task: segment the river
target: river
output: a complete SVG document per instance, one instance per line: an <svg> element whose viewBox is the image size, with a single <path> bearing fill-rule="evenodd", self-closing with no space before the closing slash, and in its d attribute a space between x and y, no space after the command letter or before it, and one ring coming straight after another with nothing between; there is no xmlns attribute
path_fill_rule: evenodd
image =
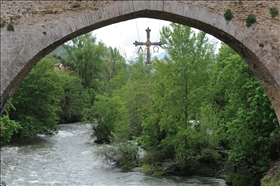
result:
<svg viewBox="0 0 280 186"><path fill-rule="evenodd" d="M127 186L125 185L143 186L147 185L154 186L158 185L163 186L170 186L174 185L185 186L226 186L224 180L212 178L195 176L191 177L166 176L156 177L146 175L137 171L127 172L123 172L119 169L108 165L98 159L94 155L94 151L99 147L90 140L89 141L91 125L87 124L62 124L57 135L51 136L40 135L34 138L26 139L16 143L5 146L1 149L1 180L4 180L7 186L31 186L50 185L73 186L77 185L86 186Z"/></svg>

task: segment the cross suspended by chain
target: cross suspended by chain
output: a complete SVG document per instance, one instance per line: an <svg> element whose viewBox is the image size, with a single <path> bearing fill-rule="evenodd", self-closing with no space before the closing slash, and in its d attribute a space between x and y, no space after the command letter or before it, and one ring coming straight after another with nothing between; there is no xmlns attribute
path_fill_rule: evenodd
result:
<svg viewBox="0 0 280 186"><path fill-rule="evenodd" d="M133 44L136 46L141 45L146 45L147 49L147 59L146 64L151 64L150 57L151 57L150 52L150 47L151 45L160 46L162 45L161 41L159 42L151 42L150 39L150 33L151 29L149 29L149 26L146 30L147 34L147 41L145 42L139 42L135 41Z"/></svg>

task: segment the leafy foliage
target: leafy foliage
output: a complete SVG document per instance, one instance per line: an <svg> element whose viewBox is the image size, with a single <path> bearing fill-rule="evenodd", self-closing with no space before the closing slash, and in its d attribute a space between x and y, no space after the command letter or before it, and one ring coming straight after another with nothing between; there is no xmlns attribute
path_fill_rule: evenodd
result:
<svg viewBox="0 0 280 186"><path fill-rule="evenodd" d="M220 145L224 148L229 150L228 162L236 164L236 167L245 167L251 176L255 177L265 171L271 162L270 156L274 153L272 149L274 142L273 137L279 132L279 125L274 111L262 87L252 72L239 56L232 51L228 46L223 45L217 58L218 62L216 68L217 68L216 73L214 76L218 80L216 82L218 86L214 85L218 93L214 95L214 99L219 108L220 112L218 119L219 126L218 133L220 140ZM232 53L227 58L225 55L226 53ZM225 82L231 82L226 84Z"/></svg>
<svg viewBox="0 0 280 186"><path fill-rule="evenodd" d="M1 134L0 138L1 146L10 142L13 134L17 132L21 129L21 126L16 121L12 120L10 120L9 116L5 115L0 118L1 121L0 126L0 130Z"/></svg>
<svg viewBox="0 0 280 186"><path fill-rule="evenodd" d="M56 54L42 60L30 73L19 88L13 99L13 104L17 110L11 110L1 119L1 141L8 142L13 134L17 133L19 137L28 137L41 133L55 133L58 127L56 123L79 121L82 117L85 122L93 123L92 137L99 143L112 143L112 145L101 148L97 155L125 170L129 170L137 165L141 164L143 172L156 175L169 174L217 174L232 166L237 173L228 178L234 184L251 184L264 173L272 162L279 158L279 124L270 102L260 84L248 66L234 51L223 43L218 54L214 54L214 45L210 44L205 33L195 31L189 27L173 23L168 27L163 27L161 34L161 39L168 54L163 60L154 59L152 65L145 65L144 55L140 52L136 61L126 62L117 49L105 46L89 33L75 39L56 50ZM140 162L136 143L147 152ZM256 20L254 15L249 15L246 23L251 25ZM231 12L227 10L226 19L232 18ZM63 64L62 68L56 68L58 60Z"/></svg>
<svg viewBox="0 0 280 186"><path fill-rule="evenodd" d="M233 17L232 11L229 9L227 9L224 14L224 16L226 20L230 21Z"/></svg>
<svg viewBox="0 0 280 186"><path fill-rule="evenodd" d="M256 22L256 18L254 14L249 14L246 19L246 26L249 27L254 23Z"/></svg>
<svg viewBox="0 0 280 186"><path fill-rule="evenodd" d="M9 116L9 112L11 109L15 109L15 108L10 101L5 111L6 113L4 115L0 117L0 143L1 147L3 145L11 142L12 136L13 134L18 132L21 128L20 124L17 122L13 120L10 120Z"/></svg>
<svg viewBox="0 0 280 186"><path fill-rule="evenodd" d="M280 170L279 163L280 165L279 161L277 162L273 165L265 176L261 181L261 186L275 186L280 184Z"/></svg>
<svg viewBox="0 0 280 186"><path fill-rule="evenodd" d="M7 27L7 30L10 31L14 31L14 27L10 22Z"/></svg>
<svg viewBox="0 0 280 186"><path fill-rule="evenodd" d="M138 140L142 147L147 150L152 150L157 154L164 154L165 157L157 158L157 162L163 162L169 159L176 161L181 169L188 166L191 158L207 145L202 137L206 134L208 128L198 121L193 123L191 120L197 121L200 116L199 113L200 108L203 104L204 98L207 93L206 85L209 78L207 69L211 66L212 56L212 47L207 41L205 33L201 32L196 35L191 28L176 24L171 24L171 28L165 27L162 31L162 36L161 40L165 43L165 48L171 56L163 61L155 61L154 64L155 73L153 74L153 84L150 84L154 91L152 98L153 102L152 111L142 122L143 134ZM161 155L155 155L157 157Z"/></svg>
<svg viewBox="0 0 280 186"><path fill-rule="evenodd" d="M140 158L139 149L137 145L131 142L127 142L123 143L115 144L111 146L104 146L98 149L96 153L95 152L96 156L102 158L102 160L106 162L111 165L113 164L122 168L123 171L128 171L135 167L139 162Z"/></svg>
<svg viewBox="0 0 280 186"><path fill-rule="evenodd" d="M272 18L276 17L279 13L278 9L276 7L272 7L271 9L270 7L270 13Z"/></svg>
<svg viewBox="0 0 280 186"><path fill-rule="evenodd" d="M47 134L51 134L55 133L58 129L58 115L57 115L60 110L58 104L63 93L60 85L62 80L58 72L54 71L55 61L48 59L44 59L37 64L34 68L26 77L23 81L15 94L13 98L13 104L16 109L9 112L11 119L17 121L22 127L18 134L18 137L30 137L39 133Z"/></svg>
<svg viewBox="0 0 280 186"><path fill-rule="evenodd" d="M62 86L63 90L63 95L60 100L59 106L61 107L61 111L59 114L59 122L62 123L69 123L74 122L81 121L83 117L83 110L86 104L85 102L86 98L86 94L83 87L81 83L81 79L67 71L61 71L60 74L60 78L63 79L61 86Z"/></svg>
<svg viewBox="0 0 280 186"><path fill-rule="evenodd" d="M96 38L89 33L78 37L74 39L68 44L64 44L63 47L67 52L68 55L63 59L62 64L66 67L71 71L75 72L78 77L81 78L82 84L88 95L87 103L88 103L87 107L94 105L95 97L100 91L101 82L103 78L102 74L106 69L105 63L103 62L107 53L107 48L102 42L96 43Z"/></svg>
<svg viewBox="0 0 280 186"><path fill-rule="evenodd" d="M92 108L86 111L90 116L91 116L89 121L93 123L96 119L97 125L93 127L94 132L93 133L92 137L97 139L94 141L97 143L108 143L113 141L114 139L118 141L122 141L122 139L127 139L128 131L128 122L126 122L126 109L123 104L118 97L109 98L108 95L104 94L103 96L98 94L97 99L98 100ZM119 134L118 131L122 131Z"/></svg>

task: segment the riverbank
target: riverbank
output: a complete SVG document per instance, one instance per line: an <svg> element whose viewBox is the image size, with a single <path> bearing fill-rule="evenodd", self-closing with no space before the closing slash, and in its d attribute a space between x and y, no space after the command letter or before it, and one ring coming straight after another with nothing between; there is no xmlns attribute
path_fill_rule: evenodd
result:
<svg viewBox="0 0 280 186"><path fill-rule="evenodd" d="M99 160L95 155L95 151L103 145L94 144L90 137L91 125L85 124L69 124L60 126L58 134L51 136L43 135L13 143L14 144L5 145L1 152L1 179L6 182L7 186L30 185L28 186L49 185L63 186L68 185L91 185L106 186L110 185L114 186L123 185L142 185L140 186L157 185L173 186L180 185L193 186L197 185L202 186L208 186L212 185L219 186L226 186L224 180L206 177L202 177L194 176L190 177L170 176L149 176L138 171L124 172L120 169L108 165Z"/></svg>
<svg viewBox="0 0 280 186"><path fill-rule="evenodd" d="M279 186L280 184L280 160L276 162L271 166L271 168L270 169L261 181L261 186Z"/></svg>

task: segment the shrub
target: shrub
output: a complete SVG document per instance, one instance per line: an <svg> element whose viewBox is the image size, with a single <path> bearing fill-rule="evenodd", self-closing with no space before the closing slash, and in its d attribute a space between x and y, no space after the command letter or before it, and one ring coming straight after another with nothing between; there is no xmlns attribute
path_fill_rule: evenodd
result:
<svg viewBox="0 0 280 186"><path fill-rule="evenodd" d="M230 174L226 176L225 181L227 185L232 185L233 180L235 177L235 175L231 174Z"/></svg>
<svg viewBox="0 0 280 186"><path fill-rule="evenodd" d="M252 176L245 174L247 175L243 174L230 174L226 176L225 181L227 185L238 186L253 186L254 178Z"/></svg>
<svg viewBox="0 0 280 186"><path fill-rule="evenodd" d="M237 174L232 181L232 186L253 186L252 180L253 178L249 175L247 175Z"/></svg>
<svg viewBox="0 0 280 186"><path fill-rule="evenodd" d="M229 21L233 18L233 15L231 10L229 9L227 9L224 15L225 19Z"/></svg>
<svg viewBox="0 0 280 186"><path fill-rule="evenodd" d="M248 27L252 25L252 24L256 22L256 18L254 14L250 14L247 16L246 23L247 28Z"/></svg>
<svg viewBox="0 0 280 186"><path fill-rule="evenodd" d="M261 181L261 186L276 186L280 185L280 162L275 162L274 164L268 172L266 176L264 176L264 177Z"/></svg>
<svg viewBox="0 0 280 186"><path fill-rule="evenodd" d="M12 24L8 24L7 29L9 31L14 31L14 28Z"/></svg>
<svg viewBox="0 0 280 186"><path fill-rule="evenodd" d="M19 128L20 130L21 128L20 124L13 120L10 120L9 116L5 115L0 118L0 131L1 135L0 136L0 146L1 146L5 144L10 143L11 138L14 133L18 132Z"/></svg>
<svg viewBox="0 0 280 186"><path fill-rule="evenodd" d="M141 166L141 172L146 173L151 173L151 166L149 164L145 164Z"/></svg>
<svg viewBox="0 0 280 186"><path fill-rule="evenodd" d="M272 18L276 17L279 13L278 9L275 7L271 8L270 9L270 13Z"/></svg>
<svg viewBox="0 0 280 186"><path fill-rule="evenodd" d="M104 146L101 148L97 150L95 154L108 164L111 165L118 166L116 167L121 167L123 171L128 171L135 167L139 162L139 156L140 158L139 150L138 146L135 144L131 142L125 142L127 143L114 144L116 145L108 146Z"/></svg>
<svg viewBox="0 0 280 186"><path fill-rule="evenodd" d="M20 129L22 129L21 125L17 122L13 120L10 119L9 115L9 111L14 110L16 109L12 103L13 102L9 101L4 113L0 118L0 146L10 143L12 140L12 138L13 134L17 133Z"/></svg>
<svg viewBox="0 0 280 186"><path fill-rule="evenodd" d="M264 44L263 43L259 43L259 47L264 47Z"/></svg>

